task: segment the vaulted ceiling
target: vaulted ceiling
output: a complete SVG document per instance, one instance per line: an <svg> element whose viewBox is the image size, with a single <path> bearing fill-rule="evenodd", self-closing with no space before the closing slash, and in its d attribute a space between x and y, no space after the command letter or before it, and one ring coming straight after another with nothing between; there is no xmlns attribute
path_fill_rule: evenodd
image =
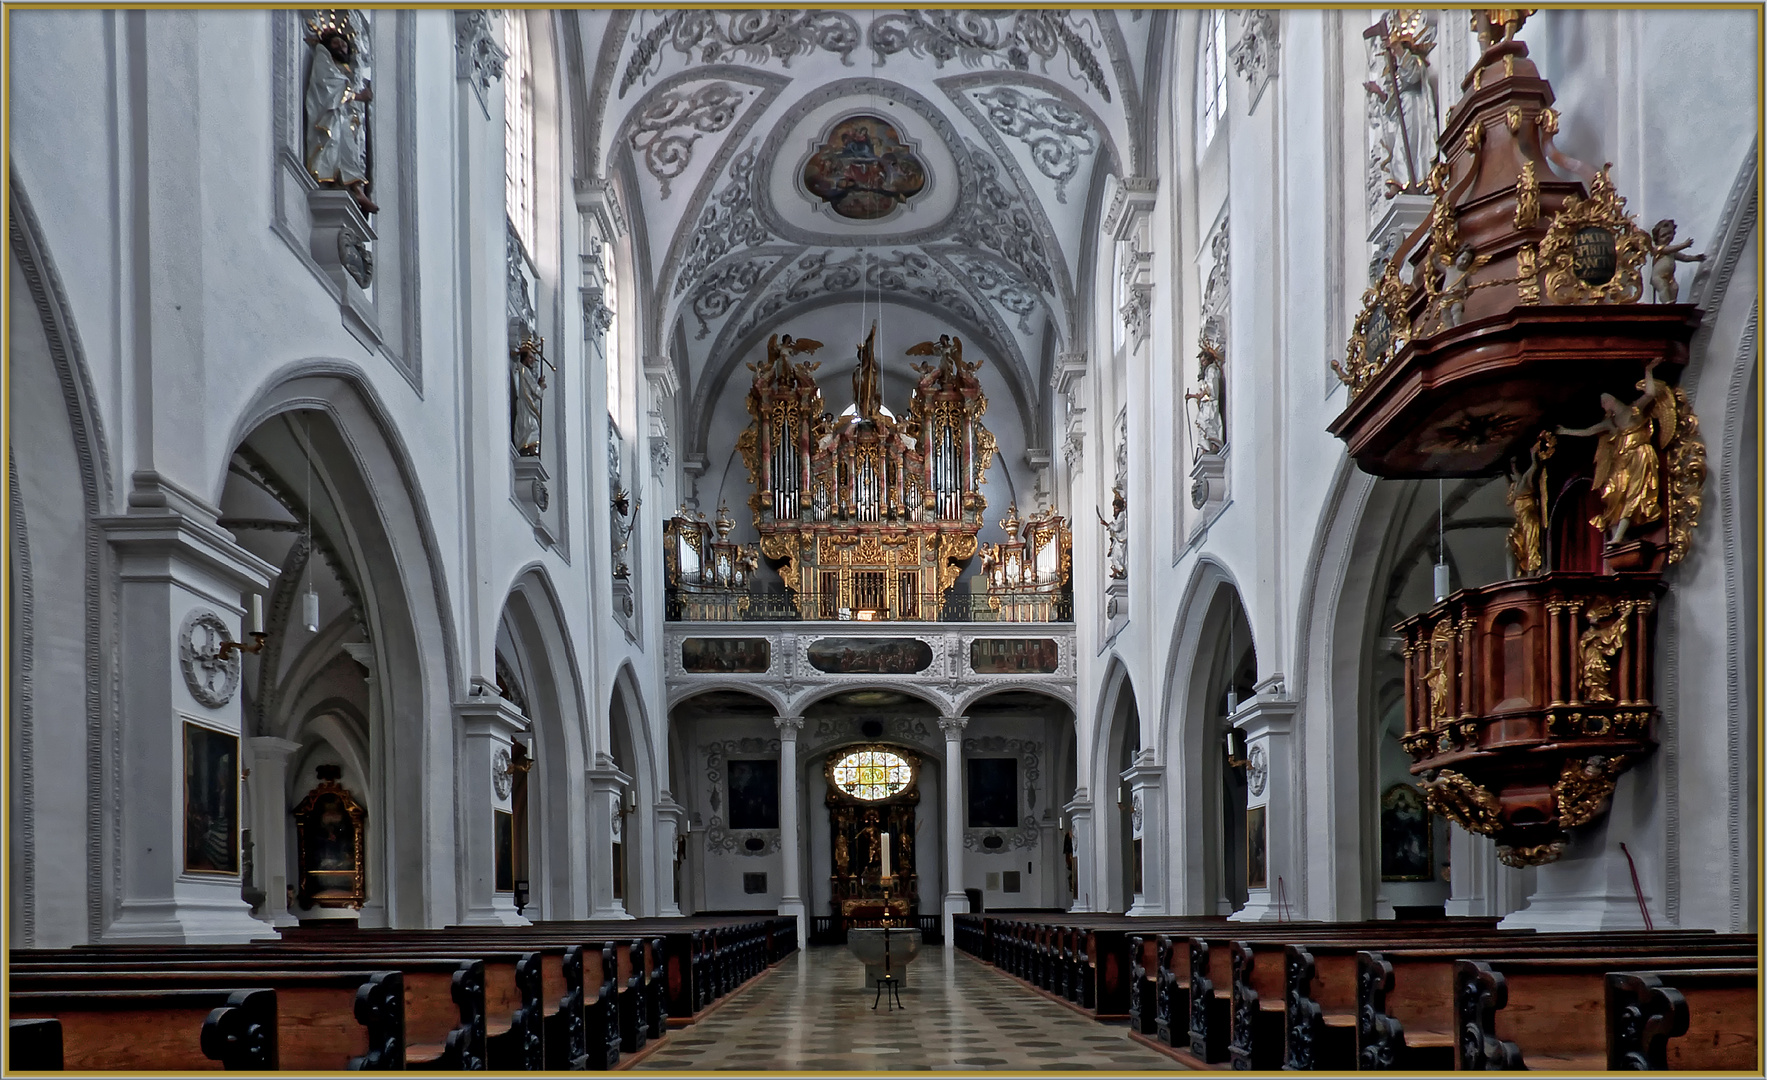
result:
<svg viewBox="0 0 1767 1080"><path fill-rule="evenodd" d="M1054 358L1084 332L1082 305L1109 176L1142 175L1154 109L1143 104L1159 63L1165 14L1127 11L691 10L581 12L564 24L580 33L589 130L580 132L578 173L615 179L632 236L637 273L647 283L646 339L666 344L687 403L686 452L702 453L717 402L743 395L746 371L770 335L826 326L823 384L829 387L883 303L880 355L888 371L908 345L947 332L963 337L969 357L984 356L998 398L993 424L1011 416L1035 446ZM867 174L898 196L842 198L842 124L861 115L879 119L870 128L900 167Z"/></svg>

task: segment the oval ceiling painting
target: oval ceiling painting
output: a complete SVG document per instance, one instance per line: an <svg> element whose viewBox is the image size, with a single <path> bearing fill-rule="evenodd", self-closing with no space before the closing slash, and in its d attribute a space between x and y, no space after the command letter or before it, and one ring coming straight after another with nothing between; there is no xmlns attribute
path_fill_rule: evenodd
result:
<svg viewBox="0 0 1767 1080"><path fill-rule="evenodd" d="M804 166L803 181L806 189L842 217L859 220L874 220L887 216L925 189L927 178L925 165L891 122L875 115L850 116L836 123L821 145L817 146Z"/></svg>

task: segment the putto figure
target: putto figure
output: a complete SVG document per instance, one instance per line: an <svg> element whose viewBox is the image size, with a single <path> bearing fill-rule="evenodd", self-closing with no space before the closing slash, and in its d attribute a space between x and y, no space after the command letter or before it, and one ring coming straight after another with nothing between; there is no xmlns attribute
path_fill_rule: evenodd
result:
<svg viewBox="0 0 1767 1080"><path fill-rule="evenodd" d="M345 188L365 214L375 213L380 208L370 198L368 105L372 100L369 27L359 11L340 9L322 10L309 20L307 40L313 48L305 99L306 121L305 165L320 185Z"/></svg>
<svg viewBox="0 0 1767 1080"><path fill-rule="evenodd" d="M1676 276L1677 262L1702 262L1707 258L1704 253L1687 254L1694 241L1690 239L1674 244L1677 227L1673 219L1663 219L1656 223L1651 232L1650 250L1652 259L1651 278L1654 299L1660 304L1675 304L1678 300L1679 290Z"/></svg>

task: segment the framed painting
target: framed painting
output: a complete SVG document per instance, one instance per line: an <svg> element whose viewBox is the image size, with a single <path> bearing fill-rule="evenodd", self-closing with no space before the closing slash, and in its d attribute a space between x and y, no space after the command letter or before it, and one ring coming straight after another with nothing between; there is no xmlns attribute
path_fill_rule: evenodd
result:
<svg viewBox="0 0 1767 1080"><path fill-rule="evenodd" d="M1017 780L1018 758L971 758L967 760L968 780L968 827L973 828L1016 828L1019 823L1017 808Z"/></svg>
<svg viewBox="0 0 1767 1080"><path fill-rule="evenodd" d="M1051 674L1059 667L1059 645L1054 639L1040 638L978 638L971 642L971 669L978 674Z"/></svg>
<svg viewBox="0 0 1767 1080"><path fill-rule="evenodd" d="M1248 809L1246 816L1246 835L1247 851L1246 868L1248 889L1268 888L1266 819L1266 806L1260 805Z"/></svg>
<svg viewBox="0 0 1767 1080"><path fill-rule="evenodd" d="M514 817L511 812L494 808L494 892L513 892L515 879L514 866Z"/></svg>
<svg viewBox="0 0 1767 1080"><path fill-rule="evenodd" d="M1380 806L1381 840L1381 881L1428 881L1433 877L1433 845L1431 816L1417 787L1409 783L1396 783L1382 794Z"/></svg>
<svg viewBox="0 0 1767 1080"><path fill-rule="evenodd" d="M764 638L684 638L680 646L683 671L692 674L766 673L770 666L770 642Z"/></svg>
<svg viewBox="0 0 1767 1080"><path fill-rule="evenodd" d="M349 790L341 786L341 766L334 764L317 766L318 783L292 812L296 827L298 868L297 897L305 907L361 907L366 899L365 860L365 812Z"/></svg>
<svg viewBox="0 0 1767 1080"><path fill-rule="evenodd" d="M810 645L807 651L808 662L818 671L834 674L914 674L924 670L931 665L933 658L931 647L924 641L914 638L821 638Z"/></svg>
<svg viewBox="0 0 1767 1080"><path fill-rule="evenodd" d="M185 835L184 869L187 873L233 875L239 874L239 778L238 765L239 741L237 736L187 721L183 722Z"/></svg>
<svg viewBox="0 0 1767 1080"><path fill-rule="evenodd" d="M774 759L747 760L733 759L726 763L729 798L729 827L736 830L749 829L776 829L780 827L779 806L779 762Z"/></svg>

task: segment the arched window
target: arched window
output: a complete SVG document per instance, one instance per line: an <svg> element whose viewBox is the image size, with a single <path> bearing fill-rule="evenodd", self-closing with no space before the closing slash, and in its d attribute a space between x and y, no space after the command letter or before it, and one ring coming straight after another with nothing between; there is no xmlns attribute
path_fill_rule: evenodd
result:
<svg viewBox="0 0 1767 1080"><path fill-rule="evenodd" d="M535 189L535 140L533 66L525 12L505 10L503 21L504 47L507 54L503 78L505 91L506 212L520 240L529 253L533 252L536 212Z"/></svg>
<svg viewBox="0 0 1767 1080"><path fill-rule="evenodd" d="M1225 114L1227 92L1227 38L1225 9L1203 12L1199 39L1197 95L1198 105L1198 154L1207 149Z"/></svg>
<svg viewBox="0 0 1767 1080"><path fill-rule="evenodd" d="M621 328L619 319L618 276L614 245L610 240L600 243L603 283L602 303L604 310L605 330L602 339L606 378L607 406L609 413L619 422L626 420L626 404L623 397L623 358L621 352Z"/></svg>

